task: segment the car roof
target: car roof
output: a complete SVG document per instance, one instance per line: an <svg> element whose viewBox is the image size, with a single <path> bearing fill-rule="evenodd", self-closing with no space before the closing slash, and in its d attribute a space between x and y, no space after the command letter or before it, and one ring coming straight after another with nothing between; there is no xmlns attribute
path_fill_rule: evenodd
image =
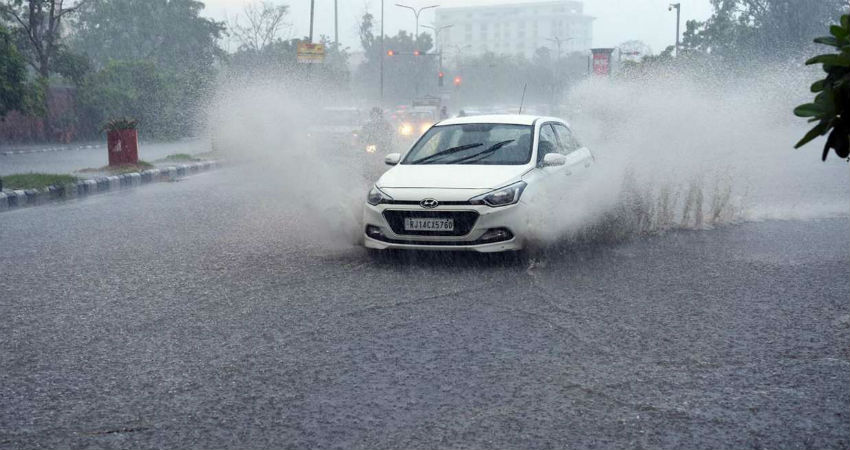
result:
<svg viewBox="0 0 850 450"><path fill-rule="evenodd" d="M501 114L494 114L492 115L476 115L452 118L444 120L436 124L436 126L481 123L511 124L524 125L533 125L538 120L551 120L561 122L564 121L558 118L533 115Z"/></svg>

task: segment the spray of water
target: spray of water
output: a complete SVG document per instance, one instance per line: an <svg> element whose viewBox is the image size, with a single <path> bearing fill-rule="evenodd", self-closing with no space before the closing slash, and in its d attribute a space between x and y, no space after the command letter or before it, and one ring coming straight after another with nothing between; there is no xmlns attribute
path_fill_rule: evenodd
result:
<svg viewBox="0 0 850 450"><path fill-rule="evenodd" d="M322 120L321 106L334 103L334 98L317 96L318 92L328 92L328 87L316 87L308 83L292 82L271 77L256 76L223 82L214 101L209 108L208 121L213 147L232 163L237 176L257 189L248 196L260 206L250 214L272 216L279 220L279 227L298 228L288 232L292 239L301 239L324 248L345 248L356 244L359 240L362 202L369 183L366 177L368 160L351 157L349 148L323 149L316 145L315 136L310 136L310 129ZM246 217L245 222L258 222L258 217Z"/></svg>
<svg viewBox="0 0 850 450"><path fill-rule="evenodd" d="M816 218L847 215L847 163L835 160L822 164L814 153L791 148L807 128L789 113L795 105L803 102L813 74L798 70L765 69L760 75L737 79L681 70L632 79L591 80L576 87L569 96L569 120L595 154L598 162L590 178L566 195L555 196L532 218L540 242L547 243L565 238L599 241L675 229L703 229L747 220Z"/></svg>
<svg viewBox="0 0 850 450"><path fill-rule="evenodd" d="M679 71L626 80L589 80L576 86L568 96L565 116L598 159L594 169L568 192L551 194L528 218L536 242L547 245L560 240L578 238L594 242L674 229L702 229L745 220L830 217L847 214L847 167L843 161L820 162L815 152L792 150L792 145L806 129L789 112L804 99L812 74L799 71L763 70L763 75L737 79ZM271 188L263 199L265 213L272 211L302 224L300 237L324 246L350 247L359 241L363 197L379 171L372 159L329 154L318 149L303 133L316 121L321 121L320 108L323 104L355 104L343 96L327 99L315 97L317 92L328 92L328 86L318 87L259 76L223 83L208 115L212 142L227 158L241 163L246 179Z"/></svg>

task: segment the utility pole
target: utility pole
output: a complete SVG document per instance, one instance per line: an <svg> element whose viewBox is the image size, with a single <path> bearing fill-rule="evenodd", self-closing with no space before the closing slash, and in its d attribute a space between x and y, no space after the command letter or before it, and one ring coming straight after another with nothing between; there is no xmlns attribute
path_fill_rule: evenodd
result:
<svg viewBox="0 0 850 450"><path fill-rule="evenodd" d="M384 99L384 60L385 56L384 29L384 0L381 0L381 35L380 40L381 44L380 65L380 103L383 107Z"/></svg>
<svg viewBox="0 0 850 450"><path fill-rule="evenodd" d="M338 33L338 0L334 0L334 39L335 45L338 49L339 46Z"/></svg>
<svg viewBox="0 0 850 450"><path fill-rule="evenodd" d="M309 36L309 42L313 44L313 34L314 12L314 6L315 0L311 0L310 5L310 15Z"/></svg>
<svg viewBox="0 0 850 450"><path fill-rule="evenodd" d="M673 8L675 8L677 13L676 20L676 31L675 50L676 58L679 54L680 40L680 15L681 3L675 3L668 6L668 11L672 11Z"/></svg>

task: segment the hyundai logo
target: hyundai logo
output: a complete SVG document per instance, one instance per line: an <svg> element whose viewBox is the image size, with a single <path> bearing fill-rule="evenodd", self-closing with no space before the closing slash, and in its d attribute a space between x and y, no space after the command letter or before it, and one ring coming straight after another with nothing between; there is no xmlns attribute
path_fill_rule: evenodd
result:
<svg viewBox="0 0 850 450"><path fill-rule="evenodd" d="M427 208L429 209L437 207L439 205L439 201L435 199L431 198L427 198L425 199L424 199L419 203L422 208Z"/></svg>

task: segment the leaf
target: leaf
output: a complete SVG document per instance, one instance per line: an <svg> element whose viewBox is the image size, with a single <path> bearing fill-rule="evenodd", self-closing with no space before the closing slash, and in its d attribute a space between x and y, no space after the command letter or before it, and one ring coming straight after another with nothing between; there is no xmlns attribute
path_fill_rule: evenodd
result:
<svg viewBox="0 0 850 450"><path fill-rule="evenodd" d="M829 129L829 121L823 121L814 127L796 144L794 148L799 148L808 143L814 139L826 133Z"/></svg>
<svg viewBox="0 0 850 450"><path fill-rule="evenodd" d="M793 112L796 116L805 118L806 117L811 117L818 116L827 112L828 112L823 106L816 103L808 103L796 107Z"/></svg>
<svg viewBox="0 0 850 450"><path fill-rule="evenodd" d="M841 26L846 29L850 29L850 15L842 15L840 19Z"/></svg>
<svg viewBox="0 0 850 450"><path fill-rule="evenodd" d="M815 37L814 42L820 44L829 45L837 48L840 47L838 39L834 37L828 36L830 37L822 37L816 38Z"/></svg>
<svg viewBox="0 0 850 450"><path fill-rule="evenodd" d="M833 140L833 148L835 152L839 157L843 158L847 158L850 153L850 137L840 129L837 128L832 131L836 135L836 139Z"/></svg>
<svg viewBox="0 0 850 450"><path fill-rule="evenodd" d="M806 61L806 65L818 64L819 63L828 66L850 67L850 59L847 55L839 54L823 54L814 57Z"/></svg>
<svg viewBox="0 0 850 450"><path fill-rule="evenodd" d="M848 32L844 27L835 25L831 25L833 26L830 26L830 34L831 34L837 38L844 38L848 37Z"/></svg>
<svg viewBox="0 0 850 450"><path fill-rule="evenodd" d="M811 92L815 93L823 91L826 80L822 79L817 81L811 85Z"/></svg>

